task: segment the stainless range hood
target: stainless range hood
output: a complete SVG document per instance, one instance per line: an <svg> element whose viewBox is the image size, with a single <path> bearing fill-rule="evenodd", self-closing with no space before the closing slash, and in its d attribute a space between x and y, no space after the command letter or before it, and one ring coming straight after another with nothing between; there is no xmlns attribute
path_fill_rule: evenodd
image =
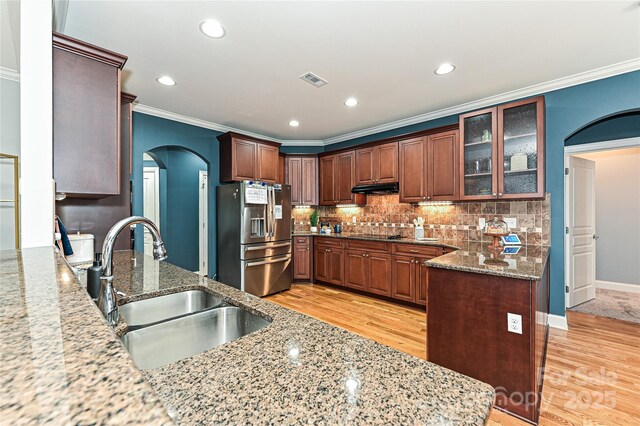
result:
<svg viewBox="0 0 640 426"><path fill-rule="evenodd" d="M352 193L357 194L390 194L399 192L399 186L398 182L392 182L390 183L385 183L362 185L357 185L352 188Z"/></svg>

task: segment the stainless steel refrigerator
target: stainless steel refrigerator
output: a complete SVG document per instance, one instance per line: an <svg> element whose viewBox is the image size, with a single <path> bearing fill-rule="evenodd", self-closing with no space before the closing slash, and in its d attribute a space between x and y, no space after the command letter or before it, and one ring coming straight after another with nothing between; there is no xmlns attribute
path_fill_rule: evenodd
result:
<svg viewBox="0 0 640 426"><path fill-rule="evenodd" d="M218 277L219 281L258 296L263 296L285 290L290 288L292 280L291 201L290 185L268 184L261 182L245 181L238 183L219 186L217 190L217 243Z"/></svg>

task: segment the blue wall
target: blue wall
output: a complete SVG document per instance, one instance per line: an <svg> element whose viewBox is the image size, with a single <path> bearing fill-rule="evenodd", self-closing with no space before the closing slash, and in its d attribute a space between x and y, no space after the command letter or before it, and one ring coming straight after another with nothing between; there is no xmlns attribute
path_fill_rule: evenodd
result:
<svg viewBox="0 0 640 426"><path fill-rule="evenodd" d="M168 147L160 147L147 152L159 160L158 165L162 165L161 173L166 176L160 178L160 228L166 247L168 255L166 261L191 271L199 270L199 170L207 170L207 164L198 156L182 148Z"/></svg>
<svg viewBox="0 0 640 426"><path fill-rule="evenodd" d="M280 152L288 154L314 154L324 152L324 146L281 146Z"/></svg>
<svg viewBox="0 0 640 426"><path fill-rule="evenodd" d="M185 149L197 155L206 165L209 178L208 209L209 226L208 241L208 253L209 275L213 276L217 271L216 238L216 188L219 184L219 144L216 137L222 133L215 131L140 113L134 112L133 117L133 163L132 182L133 214L139 215L143 213L142 177L143 171L143 153L149 151L160 152L169 147L177 147ZM179 212L183 207L179 204L173 205L169 203L164 203L166 207L161 206L161 225L164 238L168 240L175 239L173 232L167 229L167 225L177 226L183 218ZM181 247L169 254L169 261L190 262L192 257L196 266L198 261L197 251L193 254L186 255L187 259L179 254ZM142 229L136 229L136 250L143 251ZM197 169L201 166L194 163L190 167L194 168L197 189ZM170 186L169 181L169 166L166 173L166 186ZM195 195L196 211L195 216L197 222L197 194ZM198 237L196 232L195 239L197 248ZM189 267L191 271L197 267ZM165 181L161 178L161 184ZM163 222L163 216L167 218Z"/></svg>
<svg viewBox="0 0 640 426"><path fill-rule="evenodd" d="M640 70L551 92L545 93L546 113L546 189L551 195L551 304L550 309L552 314L565 315L564 289L564 152L565 140L579 131L607 117L623 112L637 111L640 107ZM458 115L450 116L379 133L327 146L325 152L407 133L458 123ZM591 132L582 132L579 140L574 138L573 143L588 143L597 140L610 140L633 134L638 125L636 114L626 114L632 117L614 121L614 125L608 127L614 134L608 135L600 126L596 136ZM624 120L624 128L619 128Z"/></svg>

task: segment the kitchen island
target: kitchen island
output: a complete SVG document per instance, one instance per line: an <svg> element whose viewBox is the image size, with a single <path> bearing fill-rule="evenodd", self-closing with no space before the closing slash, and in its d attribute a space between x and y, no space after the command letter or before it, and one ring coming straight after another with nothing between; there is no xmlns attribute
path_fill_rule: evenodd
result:
<svg viewBox="0 0 640 426"><path fill-rule="evenodd" d="M72 423L153 424L293 424L382 423L405 424L484 424L492 405L495 390L489 385L398 351L163 262L159 263L138 253L120 252L115 253L115 288L128 294L123 303L189 289L202 289L273 322L266 328L203 353L154 370L140 372L62 257L52 247L0 252L1 287L0 334L3 338L0 368L2 389L0 418L11 424L56 421Z"/></svg>
<svg viewBox="0 0 640 426"><path fill-rule="evenodd" d="M497 391L496 406L531 423L537 423L539 416L548 331L549 289L549 247L527 246L490 250L487 244L478 243L427 261L428 273L427 330L427 360L491 384ZM513 254L501 254L504 249Z"/></svg>

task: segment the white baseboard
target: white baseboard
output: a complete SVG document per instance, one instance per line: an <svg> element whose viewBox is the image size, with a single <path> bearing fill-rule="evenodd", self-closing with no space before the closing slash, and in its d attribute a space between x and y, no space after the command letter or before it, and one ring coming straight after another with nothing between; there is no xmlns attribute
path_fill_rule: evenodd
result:
<svg viewBox="0 0 640 426"><path fill-rule="evenodd" d="M555 328L563 330L568 330L568 325L567 321L566 316L555 315L553 314L549 314L548 317L548 322L549 326Z"/></svg>
<svg viewBox="0 0 640 426"><path fill-rule="evenodd" d="M596 280L595 283L596 288L612 290L626 292L636 293L640 293L640 285L634 284L622 283L606 281Z"/></svg>

